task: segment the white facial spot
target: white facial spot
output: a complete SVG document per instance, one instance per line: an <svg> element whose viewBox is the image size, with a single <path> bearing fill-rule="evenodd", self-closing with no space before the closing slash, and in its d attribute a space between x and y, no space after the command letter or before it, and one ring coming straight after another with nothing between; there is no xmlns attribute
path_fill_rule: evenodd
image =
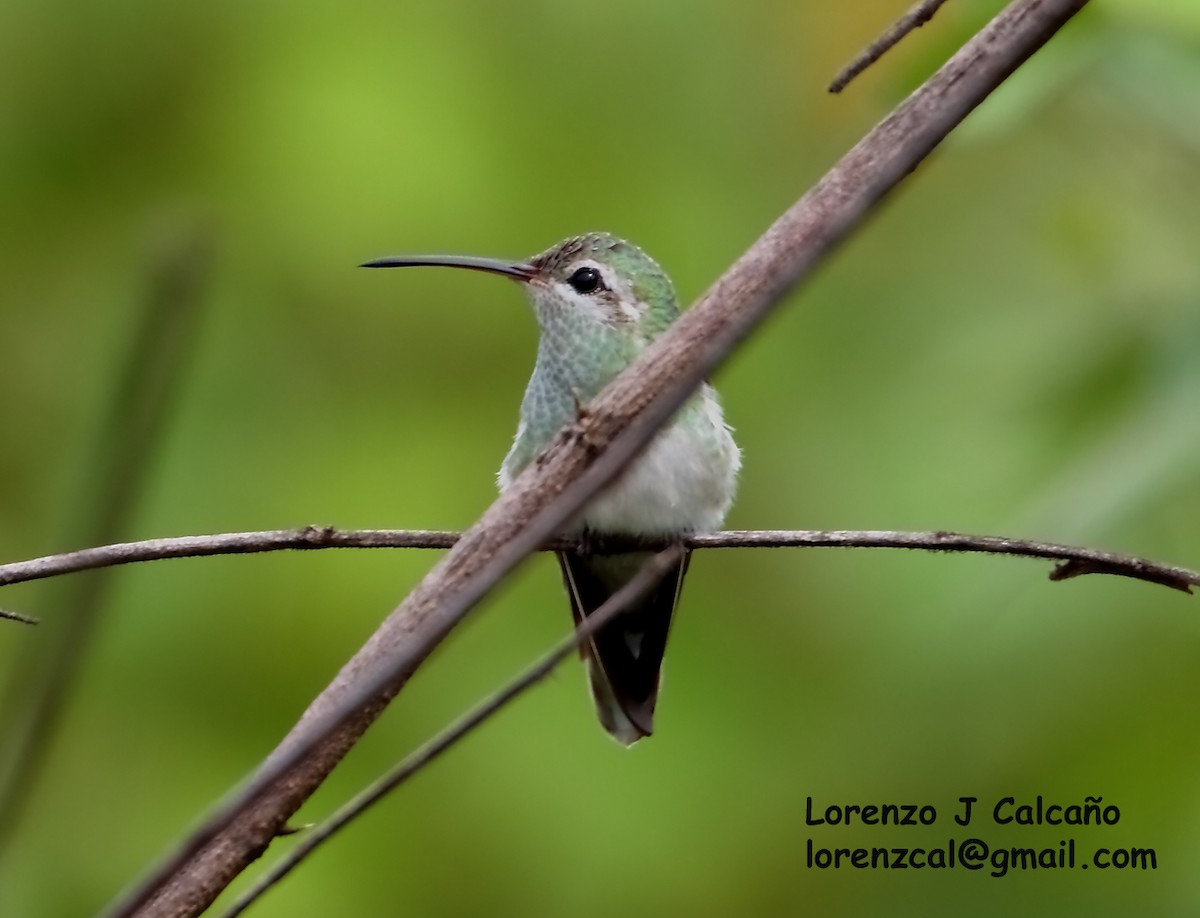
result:
<svg viewBox="0 0 1200 918"><path fill-rule="evenodd" d="M569 300L588 314L597 314L609 323L632 324L638 321L645 305L636 298L631 284L608 266L589 259L583 259L571 265L567 275L569 279L582 269L590 269L598 273L602 284L591 292L580 292L568 281L560 284Z"/></svg>

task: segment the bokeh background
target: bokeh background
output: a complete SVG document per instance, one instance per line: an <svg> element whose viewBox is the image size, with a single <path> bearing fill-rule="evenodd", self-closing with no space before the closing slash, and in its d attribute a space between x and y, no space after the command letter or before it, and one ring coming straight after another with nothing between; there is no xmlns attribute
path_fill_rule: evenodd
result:
<svg viewBox="0 0 1200 918"><path fill-rule="evenodd" d="M823 91L834 71L907 6L906 2L368 2L249 3L7 0L0 8L0 394L0 558L14 560L85 545L110 491L105 461L130 468L116 518L122 538L300 526L464 528L489 504L535 349L535 326L518 290L482 274L356 271L366 257L418 250L525 256L577 231L609 229L647 248L690 302L841 153L987 19L1000 3L958 1L839 98ZM574 661L335 841L257 907L257 915L963 914L1182 915L1200 910L1200 599L1106 576L1051 584L1046 563L857 550L711 552L695 558L672 640L656 736L627 753L599 730ZM1088 544L1200 568L1200 7L1190 0L1098 0L976 113L838 256L725 366L716 379L746 458L733 528L953 529ZM0 605L44 617L42 628L0 627L7 756L42 660L78 595L101 597L95 629L35 785L22 791L0 862L0 915L69 916L94 913L271 749L313 696L434 561L434 553L358 551L181 560L119 570L106 585L85 578L5 589ZM569 616L554 562L530 561L440 650L297 820L315 821L566 632ZM805 867L805 846L939 845L967 834L950 820L959 796L1033 798L1071 804L1096 795L1122 811L1117 827L1000 828L981 814L970 832L997 846L1155 847L1157 872L821 871ZM112 405L154 276L183 259L200 313L172 383L147 372L132 388L166 391L166 421L135 464L112 448ZM816 803L916 802L938 807L932 828L806 828L807 797Z"/></svg>

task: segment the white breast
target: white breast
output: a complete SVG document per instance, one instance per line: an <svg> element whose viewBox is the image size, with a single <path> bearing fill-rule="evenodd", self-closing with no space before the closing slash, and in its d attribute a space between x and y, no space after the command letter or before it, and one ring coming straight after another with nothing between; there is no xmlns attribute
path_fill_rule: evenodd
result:
<svg viewBox="0 0 1200 918"><path fill-rule="evenodd" d="M630 465L614 483L598 494L567 530L588 529L597 533L636 535L658 535L719 530L733 498L741 455L724 420L714 392L706 384L699 395L701 409L663 429L634 463ZM511 478L502 468L500 482L502 491L510 483Z"/></svg>

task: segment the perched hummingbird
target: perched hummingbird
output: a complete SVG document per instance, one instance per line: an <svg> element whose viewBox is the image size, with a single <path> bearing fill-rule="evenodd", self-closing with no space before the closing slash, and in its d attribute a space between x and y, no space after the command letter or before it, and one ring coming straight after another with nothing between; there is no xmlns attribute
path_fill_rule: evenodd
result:
<svg viewBox="0 0 1200 918"><path fill-rule="evenodd" d="M500 274L520 282L531 300L540 331L535 367L524 394L516 437L498 472L498 484L503 492L579 410L665 330L680 312L671 281L656 262L635 246L612 235L596 233L570 238L525 262L454 256L400 256L367 262L364 267L448 266ZM591 500L569 525L565 535L580 535L582 545L609 537L676 537L720 528L732 500L741 457L712 388L705 382L621 476ZM652 591L581 647L600 723L616 740L628 745L651 734L665 644L688 560L686 554ZM576 624L594 611L637 572L650 553L592 554L585 549L557 553Z"/></svg>

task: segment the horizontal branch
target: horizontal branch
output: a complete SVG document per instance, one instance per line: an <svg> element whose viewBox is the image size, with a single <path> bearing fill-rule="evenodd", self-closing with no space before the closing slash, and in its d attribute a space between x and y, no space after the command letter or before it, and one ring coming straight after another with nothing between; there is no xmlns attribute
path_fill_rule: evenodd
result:
<svg viewBox="0 0 1200 918"><path fill-rule="evenodd" d="M1055 581L1088 574L1105 573L1152 582L1190 593L1192 586L1200 586L1200 573L1189 569L1090 548L1012 538L941 531L816 530L737 530L687 536L680 543L689 549L833 547L856 548L881 548L988 553L1060 561L1049 577ZM461 538L457 532L432 530L341 530L330 527L309 526L302 529L245 532L165 538L114 544L0 565L0 586L121 564L186 557L340 548L388 548L449 549ZM588 551L603 553L661 549L675 543L667 540L591 538L587 542ZM572 550L581 547L577 539L557 538L545 541L540 550Z"/></svg>

